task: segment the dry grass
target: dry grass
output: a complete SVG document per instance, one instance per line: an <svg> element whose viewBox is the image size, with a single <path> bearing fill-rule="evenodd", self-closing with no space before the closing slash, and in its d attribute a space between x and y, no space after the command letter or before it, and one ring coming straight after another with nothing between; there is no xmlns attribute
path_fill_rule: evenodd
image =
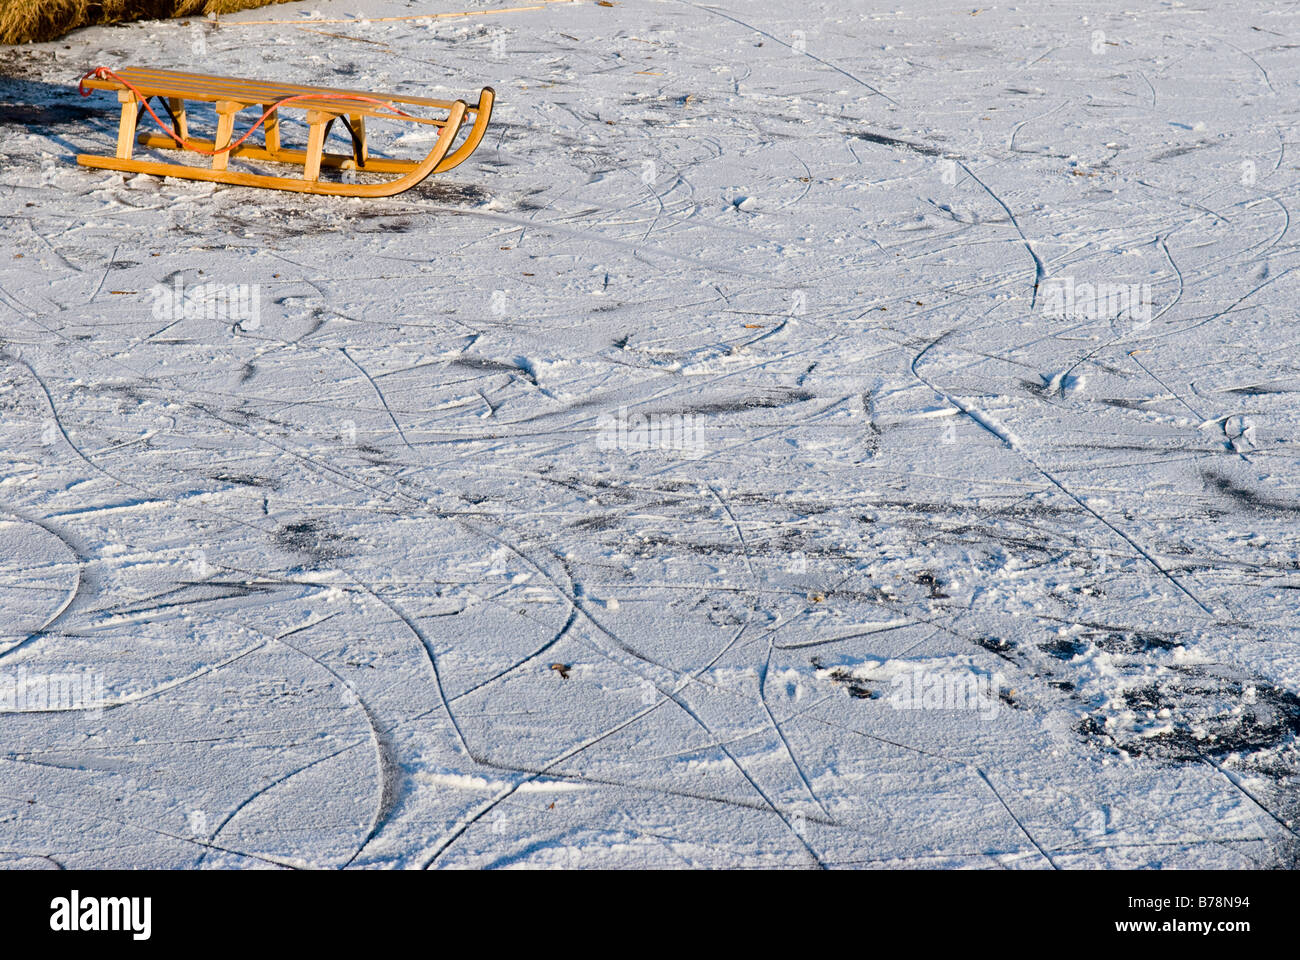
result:
<svg viewBox="0 0 1300 960"><path fill-rule="evenodd" d="M0 0L0 44L14 44L51 40L79 27L124 21L228 13L279 3L288 0Z"/></svg>

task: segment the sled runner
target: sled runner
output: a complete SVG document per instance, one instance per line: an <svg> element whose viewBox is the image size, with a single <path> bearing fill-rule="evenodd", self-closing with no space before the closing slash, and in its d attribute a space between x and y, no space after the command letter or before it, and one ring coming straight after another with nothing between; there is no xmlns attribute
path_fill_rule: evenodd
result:
<svg viewBox="0 0 1300 960"><path fill-rule="evenodd" d="M308 193L364 197L392 196L406 190L430 176L456 167L473 153L486 131L495 97L492 88L484 86L475 105L452 101L221 77L132 66L115 72L102 67L85 74L80 85L83 96L95 89L116 90L122 108L115 156L78 154L77 163L90 167ZM416 161L370 156L364 127L367 116L441 127L433 148L424 159ZM190 139L185 105L187 101L213 102L219 118L213 140ZM212 157L210 167L132 158L136 142L143 146L188 151ZM290 108L304 111L309 133L304 151L281 145L280 113ZM229 157L301 165L301 178L232 171L227 166ZM401 176L380 183L350 183L319 180L322 167ZM324 152L324 143L336 121L341 121L353 141L351 155ZM262 115L242 137L232 143L236 115L252 106ZM144 111L149 112L163 132L135 134ZM431 118L413 116L398 105L431 108L441 115ZM159 118L148 101L159 99L171 121L170 127ZM263 127L262 146L245 142L259 126ZM469 130L457 148L452 148L463 125Z"/></svg>

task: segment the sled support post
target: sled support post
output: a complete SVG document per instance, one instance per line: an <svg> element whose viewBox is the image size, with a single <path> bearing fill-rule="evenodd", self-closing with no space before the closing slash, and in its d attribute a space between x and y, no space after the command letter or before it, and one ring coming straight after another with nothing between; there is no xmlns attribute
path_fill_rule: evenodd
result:
<svg viewBox="0 0 1300 960"><path fill-rule="evenodd" d="M309 111L306 118L309 125L309 135L304 166L303 179L307 181L318 181L320 172L325 134L325 128L330 119L328 115L314 111Z"/></svg>
<svg viewBox="0 0 1300 960"><path fill-rule="evenodd" d="M218 114L218 122L214 148L219 150L229 145L232 138L235 115L242 109L243 105L233 101L222 100L216 102L215 107ZM229 152L221 152L213 155L212 162L212 170L222 171L227 169L229 157Z"/></svg>
<svg viewBox="0 0 1300 960"><path fill-rule="evenodd" d="M273 154L280 150L280 133L278 123L278 111L273 111L268 115L264 125L264 142L266 150ZM272 104L262 104L261 108L264 113L271 108Z"/></svg>
<svg viewBox="0 0 1300 960"><path fill-rule="evenodd" d="M121 115L115 156L120 159L132 159L133 149L138 110L134 93L128 90L119 90L118 95L121 106Z"/></svg>
<svg viewBox="0 0 1300 960"><path fill-rule="evenodd" d="M189 139L188 127L184 98L168 97L167 104L176 126L176 133L183 139Z"/></svg>
<svg viewBox="0 0 1300 960"><path fill-rule="evenodd" d="M364 165L368 158L364 120L364 114L354 113L348 116L354 139L356 160L359 165Z"/></svg>

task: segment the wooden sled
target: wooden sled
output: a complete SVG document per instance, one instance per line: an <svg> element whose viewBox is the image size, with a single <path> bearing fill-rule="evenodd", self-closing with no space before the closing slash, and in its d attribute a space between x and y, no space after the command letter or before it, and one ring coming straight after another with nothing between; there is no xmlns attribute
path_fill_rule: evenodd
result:
<svg viewBox="0 0 1300 960"><path fill-rule="evenodd" d="M318 194L365 197L393 196L414 186L432 174L448 171L466 160L482 140L492 113L494 90L484 87L474 107L461 100L449 101L203 75L131 66L115 73L101 67L82 78L83 95L90 89L116 90L122 107L115 156L79 154L76 161L84 166L171 177ZM431 151L422 161L410 161L369 155L365 130L366 116L425 124L442 128ZM219 119L213 140L196 140L189 137L185 102L191 101L213 102ZM132 158L134 143L149 147L185 150L211 156L211 168ZM305 110L309 133L305 150L289 149L281 145L279 113L290 108ZM227 167L229 156L302 166L302 178L229 171ZM247 142L248 134L231 145L236 114L252 106L262 112L263 142L260 146ZM142 133L135 135L140 118L154 97L161 100L176 133ZM390 181L366 184L320 181L321 167L401 175ZM352 155L324 152L324 143L334 122L341 120L353 139ZM435 118L415 117L400 109L399 104L431 108L446 114ZM463 125L469 130L457 148L452 148Z"/></svg>

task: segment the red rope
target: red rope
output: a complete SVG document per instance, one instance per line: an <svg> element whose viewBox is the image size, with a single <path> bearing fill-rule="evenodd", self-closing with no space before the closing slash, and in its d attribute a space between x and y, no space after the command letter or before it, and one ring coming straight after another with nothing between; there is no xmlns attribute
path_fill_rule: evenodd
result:
<svg viewBox="0 0 1300 960"><path fill-rule="evenodd" d="M85 87L85 81L90 78L115 81L130 89L143 104L160 129L184 148L208 155L215 155L232 150L240 145L280 107L295 100L309 99L320 100L348 100L372 103L391 111L394 116L408 118L412 116L387 101L358 94L334 93L310 93L293 95L282 99L271 105L241 138L226 146L211 151L183 139L175 128L167 127L150 106L149 99L137 87L107 68L100 65L82 76L79 83L79 92L84 97L93 92Z"/></svg>

